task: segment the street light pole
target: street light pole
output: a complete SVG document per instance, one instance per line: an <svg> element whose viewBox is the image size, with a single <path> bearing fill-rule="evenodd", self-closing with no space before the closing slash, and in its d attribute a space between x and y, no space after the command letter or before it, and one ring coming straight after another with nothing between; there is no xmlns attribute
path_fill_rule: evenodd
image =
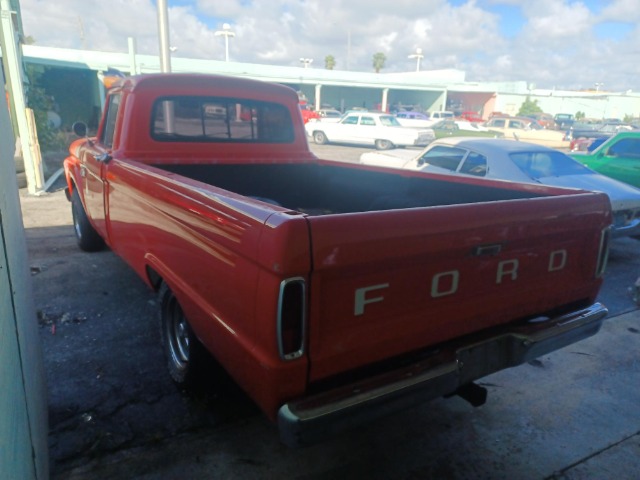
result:
<svg viewBox="0 0 640 480"><path fill-rule="evenodd" d="M158 0L157 5L158 25L160 49L160 69L162 73L166 73L171 72L171 63L169 47L170 42L169 39L169 22L168 15L167 0Z"/></svg>
<svg viewBox="0 0 640 480"><path fill-rule="evenodd" d="M604 83L596 82L595 84L596 90L596 92L598 92L600 88L600 87L604 85Z"/></svg>
<svg viewBox="0 0 640 480"><path fill-rule="evenodd" d="M214 35L217 36L224 36L225 40L225 62L229 62L229 37L235 37L235 32L231 31L231 27L229 23L224 23L221 30L215 32Z"/></svg>
<svg viewBox="0 0 640 480"><path fill-rule="evenodd" d="M417 61L416 68L416 72L420 72L420 62L423 57L424 59L424 55L422 53L422 49L418 47L417 49L416 47L416 53L414 54L409 55L408 58L413 59L414 57Z"/></svg>
<svg viewBox="0 0 640 480"><path fill-rule="evenodd" d="M303 63L305 69L309 67L309 66L313 61L313 59L309 58L300 58L300 62Z"/></svg>

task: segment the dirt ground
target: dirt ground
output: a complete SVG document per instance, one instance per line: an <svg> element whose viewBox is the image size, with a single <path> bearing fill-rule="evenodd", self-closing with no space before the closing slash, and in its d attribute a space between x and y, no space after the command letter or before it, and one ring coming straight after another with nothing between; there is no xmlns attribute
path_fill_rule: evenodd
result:
<svg viewBox="0 0 640 480"><path fill-rule="evenodd" d="M627 293L620 296L620 309L597 336L528 364L484 378L481 384L490 390L487 405L475 409L459 398L441 399L397 414L345 434L323 444L291 451L279 443L277 430L233 382L224 378L190 394L175 387L167 374L160 346L156 297L120 259L108 250L90 254L77 249L71 223L70 207L62 189L36 198L20 192L49 391L50 451L53 479L285 478L313 479L336 478L508 478L529 479L636 478L640 467L640 362L640 315ZM622 241L613 253L614 273L631 264L623 284L638 267L637 244Z"/></svg>

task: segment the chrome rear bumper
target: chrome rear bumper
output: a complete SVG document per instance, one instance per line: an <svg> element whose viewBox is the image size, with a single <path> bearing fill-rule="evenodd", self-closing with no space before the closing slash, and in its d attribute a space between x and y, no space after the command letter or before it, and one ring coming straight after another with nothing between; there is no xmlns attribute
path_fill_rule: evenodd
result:
<svg viewBox="0 0 640 480"><path fill-rule="evenodd" d="M328 391L287 403L280 408L278 415L278 424L281 440L287 445L293 447L311 444L331 436L342 430L358 425L375 418L439 397L451 394L473 381L503 369L519 365L594 335L598 332L608 312L603 305L596 303L588 308L543 321L501 327L453 344L447 344L427 359L405 367Z"/></svg>

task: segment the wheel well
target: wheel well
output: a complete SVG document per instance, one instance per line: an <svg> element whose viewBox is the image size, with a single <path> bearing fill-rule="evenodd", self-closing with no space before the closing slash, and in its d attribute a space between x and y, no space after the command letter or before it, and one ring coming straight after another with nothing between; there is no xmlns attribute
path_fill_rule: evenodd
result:
<svg viewBox="0 0 640 480"><path fill-rule="evenodd" d="M147 265L146 268L146 272L148 280L155 292L158 292L160 288L164 281L160 274L157 273L151 266Z"/></svg>

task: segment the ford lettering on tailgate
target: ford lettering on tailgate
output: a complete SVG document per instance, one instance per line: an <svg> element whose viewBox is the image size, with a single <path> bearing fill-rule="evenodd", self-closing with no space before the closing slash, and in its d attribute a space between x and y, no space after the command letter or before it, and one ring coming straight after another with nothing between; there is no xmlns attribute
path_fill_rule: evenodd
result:
<svg viewBox="0 0 640 480"><path fill-rule="evenodd" d="M434 274L431 278L430 287L430 294L431 298L437 298L452 295L458 292L460 281L460 270L451 270ZM384 283L355 289L354 302L354 315L363 315L367 304L380 302L384 300L384 296L378 291L389 288L390 283ZM514 281L518 279L520 263L518 259L501 260L497 265L495 279L495 285L501 285L506 280L510 280ZM552 272L561 270L566 267L568 255L565 249L553 251L549 254L547 271ZM370 296L369 292L376 292L376 296Z"/></svg>

